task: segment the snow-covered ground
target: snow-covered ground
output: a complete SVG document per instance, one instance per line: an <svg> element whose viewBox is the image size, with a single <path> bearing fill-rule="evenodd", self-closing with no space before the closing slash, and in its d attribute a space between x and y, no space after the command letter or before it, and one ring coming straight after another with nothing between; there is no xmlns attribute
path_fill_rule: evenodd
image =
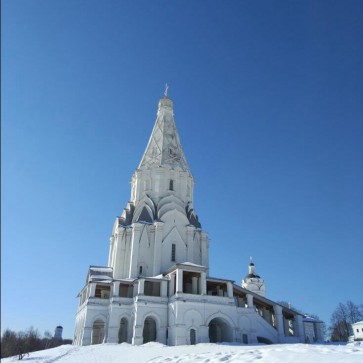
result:
<svg viewBox="0 0 363 363"><path fill-rule="evenodd" d="M23 358L23 362L41 363L123 363L127 362L134 363L142 363L146 362L155 363L159 362L166 363L171 363L175 362L182 363L190 362L197 363L233 362L284 363L292 362L297 363L363 363L363 345L308 345L304 344L266 345L249 346L220 344L200 344L193 346L183 346L171 347L156 343L150 343L140 346L135 346L124 344L105 344L81 347L77 346L66 345L51 349L31 353ZM0 360L5 363L18 361L16 356Z"/></svg>

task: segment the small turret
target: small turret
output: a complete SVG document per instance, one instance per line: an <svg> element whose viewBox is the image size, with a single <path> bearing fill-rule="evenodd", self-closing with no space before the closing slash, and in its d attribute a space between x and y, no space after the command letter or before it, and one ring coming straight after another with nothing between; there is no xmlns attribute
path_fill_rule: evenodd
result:
<svg viewBox="0 0 363 363"><path fill-rule="evenodd" d="M258 275L257 275L255 270L255 266L252 260L252 257L250 257L250 261L248 269L248 273L245 278L241 281L241 286L244 288L254 292L262 296L265 296L265 283L263 279Z"/></svg>
<svg viewBox="0 0 363 363"><path fill-rule="evenodd" d="M60 339L61 341L62 337L63 327L61 326L57 326L55 330L54 338L56 339Z"/></svg>

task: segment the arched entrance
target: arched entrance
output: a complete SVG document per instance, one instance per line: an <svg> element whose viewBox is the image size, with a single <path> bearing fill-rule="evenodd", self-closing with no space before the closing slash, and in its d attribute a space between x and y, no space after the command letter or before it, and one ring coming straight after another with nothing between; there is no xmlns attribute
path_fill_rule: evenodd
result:
<svg viewBox="0 0 363 363"><path fill-rule="evenodd" d="M119 343L127 342L128 324L128 322L126 318L125 317L121 319L120 324L118 339L119 337Z"/></svg>
<svg viewBox="0 0 363 363"><path fill-rule="evenodd" d="M224 342L231 342L232 340L232 332L231 328L227 322L224 319L220 318L213 318L209 324L209 339L211 343Z"/></svg>
<svg viewBox="0 0 363 363"><path fill-rule="evenodd" d="M156 323L154 319L150 317L147 317L144 322L143 335L143 342L144 344L148 342L156 341Z"/></svg>
<svg viewBox="0 0 363 363"><path fill-rule="evenodd" d="M97 319L94 323L93 325L92 332L92 337L91 344L101 344L103 341L104 340L105 324L101 319Z"/></svg>
<svg viewBox="0 0 363 363"><path fill-rule="evenodd" d="M196 343L196 330L194 329L190 329L190 343L191 345L195 345Z"/></svg>

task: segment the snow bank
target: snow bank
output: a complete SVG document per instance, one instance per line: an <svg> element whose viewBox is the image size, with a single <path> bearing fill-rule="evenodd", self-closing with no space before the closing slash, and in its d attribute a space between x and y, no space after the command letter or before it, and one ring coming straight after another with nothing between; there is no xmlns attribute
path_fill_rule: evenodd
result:
<svg viewBox="0 0 363 363"><path fill-rule="evenodd" d="M308 345L304 344L272 345L267 346L259 345L253 346L220 344L200 344L193 346L184 346L170 347L154 342L139 346L135 346L127 344L105 344L82 347L66 345L43 351L34 352L24 358L22 362L35 363L123 363L127 362L134 363L198 363L207 362L212 363L231 362L286 363L290 362L297 363L309 363L313 362L326 363L363 363L363 346L350 345ZM16 356L0 360L5 363L18 361Z"/></svg>

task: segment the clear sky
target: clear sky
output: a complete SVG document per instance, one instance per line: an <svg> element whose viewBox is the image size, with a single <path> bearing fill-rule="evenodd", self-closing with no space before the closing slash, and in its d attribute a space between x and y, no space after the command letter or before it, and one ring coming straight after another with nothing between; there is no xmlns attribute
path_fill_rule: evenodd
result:
<svg viewBox="0 0 363 363"><path fill-rule="evenodd" d="M120 215L130 196L130 179L143 154L156 117L157 104L167 81L174 106L176 123L189 166L195 179L195 207L203 227L210 237L210 275L240 281L247 273L248 257L253 256L257 271L266 281L267 298L285 301L328 322L337 304L348 299L363 304L362 273L363 239L363 1L332 1L254 1L186 1L2 0L2 178L1 311L2 329L24 330L32 325L42 333L59 325L64 327L64 337L72 338L78 293L84 285L89 265L107 265L109 240L115 216Z"/></svg>

